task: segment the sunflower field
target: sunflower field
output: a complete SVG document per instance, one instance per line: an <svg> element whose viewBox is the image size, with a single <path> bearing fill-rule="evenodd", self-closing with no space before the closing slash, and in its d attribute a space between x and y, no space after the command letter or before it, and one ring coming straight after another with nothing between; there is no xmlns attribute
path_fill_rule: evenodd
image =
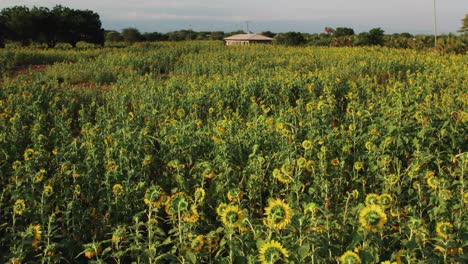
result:
<svg viewBox="0 0 468 264"><path fill-rule="evenodd" d="M0 49L0 202L0 263L410 263L468 263L468 188L464 178L468 163L468 57L464 55L442 54L431 51L398 50L382 47L285 47L273 45L226 47L220 42L138 43L130 47L75 50ZM14 67L47 64L43 70L14 75Z"/></svg>

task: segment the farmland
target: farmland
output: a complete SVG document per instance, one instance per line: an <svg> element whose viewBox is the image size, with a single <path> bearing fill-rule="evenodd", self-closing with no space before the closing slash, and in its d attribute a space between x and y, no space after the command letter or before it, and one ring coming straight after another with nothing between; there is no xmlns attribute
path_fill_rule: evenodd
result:
<svg viewBox="0 0 468 264"><path fill-rule="evenodd" d="M382 47L291 47L258 45L226 48L220 41L139 44L123 48L77 49L70 50L25 48L0 50L0 67L2 74L0 99L0 262L23 263L227 263L468 263L468 189L463 179L468 165L467 145L468 59L466 55L442 54L430 51L399 50ZM42 65L40 72L31 65Z"/></svg>

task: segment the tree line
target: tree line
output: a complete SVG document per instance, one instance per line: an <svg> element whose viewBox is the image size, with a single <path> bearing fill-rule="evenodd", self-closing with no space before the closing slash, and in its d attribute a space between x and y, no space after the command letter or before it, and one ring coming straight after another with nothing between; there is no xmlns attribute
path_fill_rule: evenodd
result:
<svg viewBox="0 0 468 264"><path fill-rule="evenodd" d="M74 47L79 41L83 41L100 45L104 45L105 38L99 15L91 10L78 10L58 5L51 9L44 7L37 7L29 8L25 6L16 6L2 9L0 13L0 47L3 47L6 41L20 42L24 47L34 42L45 44L50 47L54 47L58 43L68 43Z"/></svg>
<svg viewBox="0 0 468 264"><path fill-rule="evenodd" d="M110 30L104 31L98 14L89 10L78 10L58 5L53 8L16 6L0 10L0 48L7 42L18 42L25 46L36 43L54 47L58 43L69 43L73 48L80 41L102 45L106 44L113 45L120 43L130 44L137 42L170 41L205 40L221 40L225 37L246 32L240 30L232 32L214 31L195 31L187 29L165 33L155 32L149 32L141 33L137 28L126 28L120 31ZM324 32L313 34L297 32L275 33L267 30L259 34L274 38L275 43L285 45L337 46L363 46L378 45L396 48L409 48L420 49L433 47L433 36L427 35L413 35L409 33L400 33L388 35L380 28L374 28L366 32L357 33L350 27L325 27ZM462 20L461 35L457 36L453 34L438 36L438 48L449 52L465 53L468 42L468 14Z"/></svg>

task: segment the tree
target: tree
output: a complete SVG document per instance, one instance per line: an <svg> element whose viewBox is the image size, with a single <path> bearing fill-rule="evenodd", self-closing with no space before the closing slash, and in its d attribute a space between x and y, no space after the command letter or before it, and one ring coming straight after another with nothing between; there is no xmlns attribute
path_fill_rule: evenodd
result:
<svg viewBox="0 0 468 264"><path fill-rule="evenodd" d="M275 39L276 43L285 45L289 46L293 46L302 45L306 43L306 40L303 35L299 32L288 32L286 33L281 33L275 36Z"/></svg>
<svg viewBox="0 0 468 264"><path fill-rule="evenodd" d="M468 34L468 14L466 14L464 18L462 20L462 26L460 30L458 32L462 33L463 34Z"/></svg>
<svg viewBox="0 0 468 264"><path fill-rule="evenodd" d="M222 39L226 36L225 35L223 31L213 31L215 32L211 32L211 35L210 33L209 39L214 40L224 40Z"/></svg>
<svg viewBox="0 0 468 264"><path fill-rule="evenodd" d="M263 31L265 32L261 32L260 34L267 37L274 38L277 34L270 31Z"/></svg>
<svg viewBox="0 0 468 264"><path fill-rule="evenodd" d="M364 32L359 34L356 40L355 44L358 45L383 45L384 43L384 31L380 28L373 28L368 32Z"/></svg>
<svg viewBox="0 0 468 264"><path fill-rule="evenodd" d="M335 37L350 36L354 35L355 33L353 29L352 28L342 27L337 27L334 32L333 34Z"/></svg>
<svg viewBox="0 0 468 264"><path fill-rule="evenodd" d="M157 41L162 41L167 40L167 38L164 34L157 32L154 32L150 33L144 33L142 36L145 41L150 41L152 42Z"/></svg>
<svg viewBox="0 0 468 264"><path fill-rule="evenodd" d="M121 35L122 33L123 40L128 43L132 43L137 42L142 40L142 36L139 30L135 28L125 28L124 30L123 28Z"/></svg>
<svg viewBox="0 0 468 264"><path fill-rule="evenodd" d="M384 30L383 30L380 28L374 28L369 31L369 40L371 45L383 45L384 43Z"/></svg>
<svg viewBox="0 0 468 264"><path fill-rule="evenodd" d="M5 46L5 32L6 30L5 21L4 21L2 16L0 16L0 48L4 48Z"/></svg>
<svg viewBox="0 0 468 264"><path fill-rule="evenodd" d="M101 22L98 14L89 10L76 10L58 5L52 9L52 13L57 17L58 24L57 31L54 42L64 42L69 43L75 48L77 41L83 41L103 45L105 40Z"/></svg>
<svg viewBox="0 0 468 264"><path fill-rule="evenodd" d="M123 37L122 36L119 32L115 31L109 31L105 33L105 41L108 42L118 42L123 41Z"/></svg>
<svg viewBox="0 0 468 264"><path fill-rule="evenodd" d="M58 26L58 19L48 8L40 7L34 7L29 11L31 12L32 28L33 32L32 39L34 42L43 43L47 44L50 47L54 47L56 43L54 41Z"/></svg>
<svg viewBox="0 0 468 264"><path fill-rule="evenodd" d="M34 31L33 22L29 8L25 6L13 6L15 7L6 8L1 11L0 14L4 22L5 30L4 34L6 39L14 41L18 41L25 45L29 44L33 37Z"/></svg>

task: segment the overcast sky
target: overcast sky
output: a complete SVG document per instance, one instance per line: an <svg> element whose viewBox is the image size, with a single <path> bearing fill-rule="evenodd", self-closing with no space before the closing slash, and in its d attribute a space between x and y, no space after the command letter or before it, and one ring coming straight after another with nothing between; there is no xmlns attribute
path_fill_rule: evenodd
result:
<svg viewBox="0 0 468 264"><path fill-rule="evenodd" d="M337 27L341 26L352 27L357 32L367 31L375 27L381 27L387 33L403 32L418 33L433 33L433 0L326 0L322 1L310 0L167 0L43 0L0 0L0 9L14 5L39 6L52 7L57 4L78 9L89 9L98 13L105 29L121 30L126 27L135 27L144 32L166 32L181 29L192 29L198 31L232 31L246 28L245 21L249 21L250 30L256 32L270 30L274 32L297 31L315 33L322 32L325 26ZM461 26L461 20L468 12L468 0L437 0L437 24L439 33L456 32Z"/></svg>

